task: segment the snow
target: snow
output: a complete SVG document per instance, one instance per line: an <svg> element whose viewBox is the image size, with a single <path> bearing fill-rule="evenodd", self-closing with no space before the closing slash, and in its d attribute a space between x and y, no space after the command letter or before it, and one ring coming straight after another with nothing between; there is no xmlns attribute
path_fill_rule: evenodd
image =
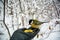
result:
<svg viewBox="0 0 60 40"><path fill-rule="evenodd" d="M29 23L28 23L30 19L34 18L33 19L38 19L39 21L46 22L47 22L41 25L41 24L39 29L40 29L40 32L36 35L32 40L60 40L60 19L59 19L59 16L60 16L59 12L57 13L57 11L59 11L60 10L58 5L60 5L60 3L59 2L57 2L57 0L47 0L47 1L46 0L21 0L21 5L18 0L16 1L16 0L8 0L8 4L6 3L6 11L5 11L5 23L7 26L9 30L10 34L12 36L13 33L14 33L14 31L21 28L29 28L30 26ZM4 23L3 23L3 17L4 15L3 15L3 7L2 7L3 6L0 0L0 7L2 7L2 9L0 8L1 12L0 14L2 14L0 15L0 33L2 33L3 35L0 35L0 40L9 40L10 38L7 29L5 27ZM13 10L12 10L13 11L13 15L10 15L11 12L11 6L14 7L12 8ZM14 3L12 5L10 5L11 4L11 1ZM53 1L55 2L56 5L53 4ZM58 8L58 10L56 10L55 6ZM38 37L36 36L39 35ZM7 5L9 6L7 7ZM1 25L1 24L3 24ZM58 15L59 15L59 16Z"/></svg>

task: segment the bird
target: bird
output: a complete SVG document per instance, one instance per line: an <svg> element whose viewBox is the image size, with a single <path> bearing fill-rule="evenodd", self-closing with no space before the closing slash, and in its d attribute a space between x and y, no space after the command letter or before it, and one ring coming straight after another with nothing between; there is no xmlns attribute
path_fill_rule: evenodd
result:
<svg viewBox="0 0 60 40"><path fill-rule="evenodd" d="M30 40L34 38L38 33L40 31L39 26L44 23L46 22L41 22L38 20L34 19L30 19L29 21L29 25L32 25L27 29L28 28L24 28L16 30L10 38L10 40Z"/></svg>

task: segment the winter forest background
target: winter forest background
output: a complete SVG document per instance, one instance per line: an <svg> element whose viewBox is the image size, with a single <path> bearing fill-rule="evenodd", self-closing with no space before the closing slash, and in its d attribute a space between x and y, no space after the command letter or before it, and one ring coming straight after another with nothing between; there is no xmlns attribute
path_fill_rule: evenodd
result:
<svg viewBox="0 0 60 40"><path fill-rule="evenodd" d="M31 40L60 40L60 0L0 0L0 40L9 40L15 30L22 28L27 28L31 25L28 24L28 21L31 19L38 19L39 21L48 22L43 24L42 23L40 30L40 32Z"/></svg>

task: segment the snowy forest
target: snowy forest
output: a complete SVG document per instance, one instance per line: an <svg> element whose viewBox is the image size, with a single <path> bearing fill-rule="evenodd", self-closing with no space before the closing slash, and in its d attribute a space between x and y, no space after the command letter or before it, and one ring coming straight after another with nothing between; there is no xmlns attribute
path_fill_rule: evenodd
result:
<svg viewBox="0 0 60 40"><path fill-rule="evenodd" d="M30 26L28 22L29 22L30 19L38 19L40 21L45 22L47 23L45 23L39 26L42 26L38 29L40 29L40 32L31 40L60 40L60 0L0 0L0 40L9 40L12 35L14 32L15 31L18 29L23 28L28 28Z"/></svg>

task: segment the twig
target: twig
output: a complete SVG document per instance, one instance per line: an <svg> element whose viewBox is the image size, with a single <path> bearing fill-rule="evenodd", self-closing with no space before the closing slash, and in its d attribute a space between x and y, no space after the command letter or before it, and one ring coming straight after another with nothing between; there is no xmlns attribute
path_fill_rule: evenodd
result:
<svg viewBox="0 0 60 40"><path fill-rule="evenodd" d="M10 35L11 37L9 30L9 29L5 23L5 0L4 1L4 13L3 22L8 32L10 38Z"/></svg>

